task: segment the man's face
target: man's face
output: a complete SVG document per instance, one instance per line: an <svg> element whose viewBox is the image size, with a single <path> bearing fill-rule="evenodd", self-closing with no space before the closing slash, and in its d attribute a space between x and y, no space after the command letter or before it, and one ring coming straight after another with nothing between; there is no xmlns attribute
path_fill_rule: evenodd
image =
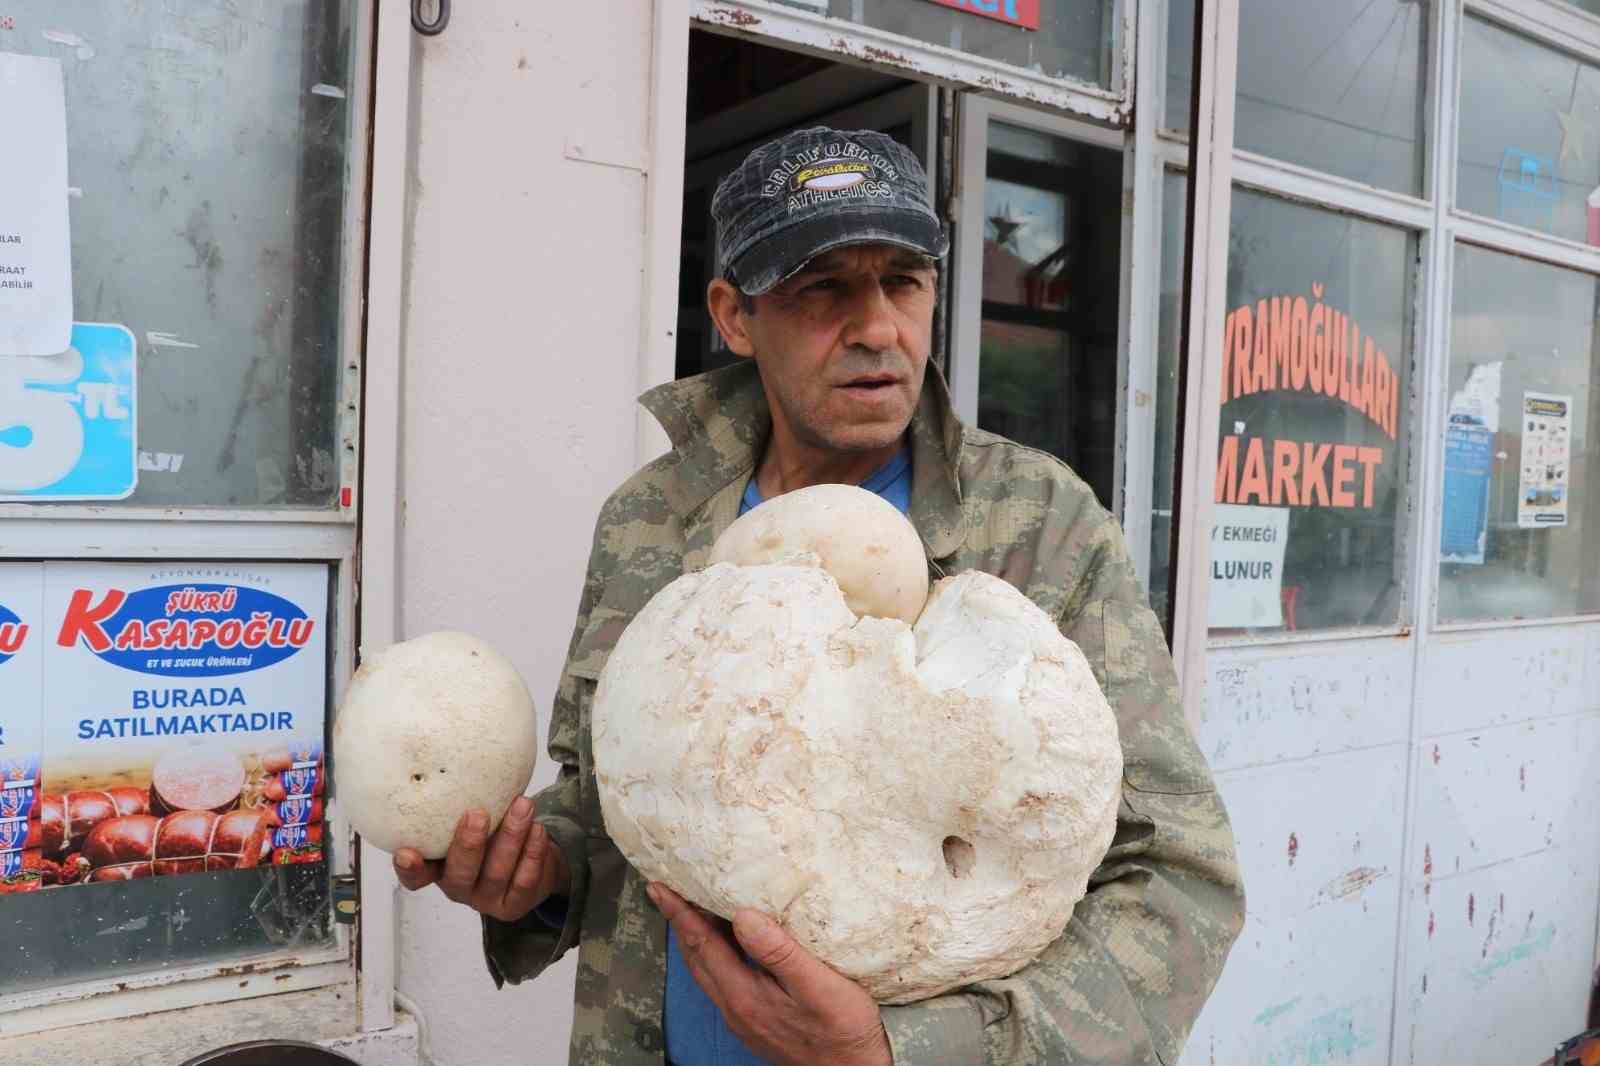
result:
<svg viewBox="0 0 1600 1066"><path fill-rule="evenodd" d="M784 428L801 444L835 453L867 452L891 446L903 435L918 402L932 341L936 272L928 258L887 244L864 244L825 252L769 293L754 298L754 313L739 306L738 297L726 282L714 283L710 296L713 311L733 351L757 360L777 429Z"/></svg>

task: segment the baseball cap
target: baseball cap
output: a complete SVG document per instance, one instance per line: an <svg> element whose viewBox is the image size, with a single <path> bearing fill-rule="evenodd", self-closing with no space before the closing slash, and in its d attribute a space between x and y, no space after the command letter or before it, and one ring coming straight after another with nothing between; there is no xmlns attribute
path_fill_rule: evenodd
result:
<svg viewBox="0 0 1600 1066"><path fill-rule="evenodd" d="M887 243L939 258L948 252L949 240L930 200L926 175L915 154L892 138L876 131L841 131L819 126L790 132L753 150L716 188L711 207L718 243L718 270L748 296L766 293L813 258L831 249L860 243Z"/></svg>

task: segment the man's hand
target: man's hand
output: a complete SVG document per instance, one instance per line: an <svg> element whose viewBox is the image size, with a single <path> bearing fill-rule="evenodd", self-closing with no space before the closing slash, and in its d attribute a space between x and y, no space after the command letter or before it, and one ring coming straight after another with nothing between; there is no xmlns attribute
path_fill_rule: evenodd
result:
<svg viewBox="0 0 1600 1066"><path fill-rule="evenodd" d="M811 1066L822 1061L833 1066L892 1066L892 1055L876 1002L859 984L841 975L805 950L772 919L753 910L740 910L733 919L733 936L660 883L652 883L646 891L675 930L682 954L695 980L718 1007L727 1024L752 1052L781 1066ZM765 971L753 970L739 954L739 947Z"/></svg>
<svg viewBox="0 0 1600 1066"><path fill-rule="evenodd" d="M488 815L482 810L469 810L459 821L445 859L428 861L415 849L403 848L394 854L394 866L399 882L413 892L436 882L448 898L501 921L518 921L551 895L567 891L570 882L569 870L561 853L542 826L535 822L535 804L527 797L517 797L492 837L488 830Z"/></svg>

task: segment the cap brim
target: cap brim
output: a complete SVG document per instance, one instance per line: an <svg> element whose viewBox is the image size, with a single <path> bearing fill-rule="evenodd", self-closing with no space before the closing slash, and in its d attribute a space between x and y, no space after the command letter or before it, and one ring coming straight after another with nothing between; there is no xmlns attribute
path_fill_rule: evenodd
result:
<svg viewBox="0 0 1600 1066"><path fill-rule="evenodd" d="M877 243L898 246L939 259L948 252L949 241L939 221L920 212L891 208L845 209L787 227L757 243L728 266L739 289L750 297L764 294L801 269L811 259L829 250L856 244Z"/></svg>

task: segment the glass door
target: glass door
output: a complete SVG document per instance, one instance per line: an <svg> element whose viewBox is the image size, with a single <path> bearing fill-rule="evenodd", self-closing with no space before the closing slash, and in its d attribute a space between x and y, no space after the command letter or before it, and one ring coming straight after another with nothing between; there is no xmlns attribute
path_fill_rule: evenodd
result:
<svg viewBox="0 0 1600 1066"><path fill-rule="evenodd" d="M1120 513L1122 405L1127 358L1125 300L1127 222L1124 211L1124 134L989 99L968 96L963 102L957 183L959 192L951 379L957 407L966 422L1058 456L1090 484L1103 506Z"/></svg>

